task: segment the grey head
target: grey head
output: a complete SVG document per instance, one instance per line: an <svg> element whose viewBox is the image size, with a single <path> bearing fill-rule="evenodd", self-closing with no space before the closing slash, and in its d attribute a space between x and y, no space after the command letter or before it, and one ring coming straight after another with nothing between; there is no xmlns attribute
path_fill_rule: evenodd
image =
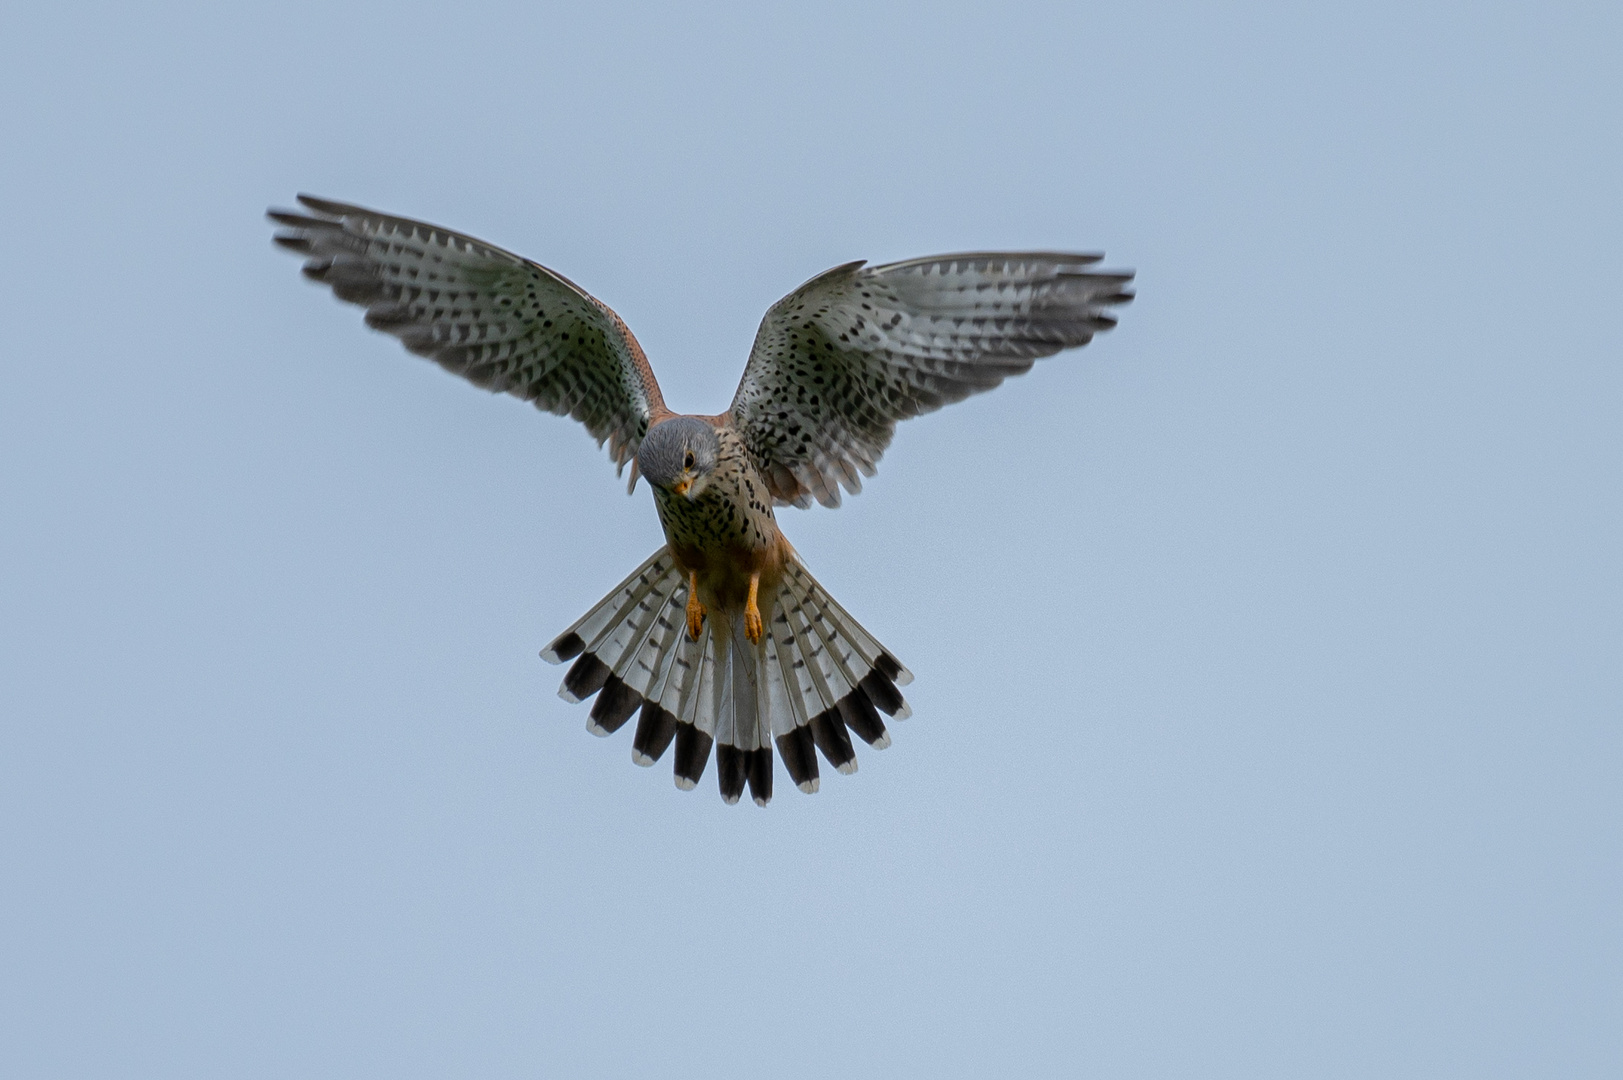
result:
<svg viewBox="0 0 1623 1080"><path fill-rule="evenodd" d="M701 495L719 458L720 444L715 428L705 420L692 416L677 416L666 420L649 429L642 441L637 454L637 464L640 472L652 485L692 499Z"/></svg>

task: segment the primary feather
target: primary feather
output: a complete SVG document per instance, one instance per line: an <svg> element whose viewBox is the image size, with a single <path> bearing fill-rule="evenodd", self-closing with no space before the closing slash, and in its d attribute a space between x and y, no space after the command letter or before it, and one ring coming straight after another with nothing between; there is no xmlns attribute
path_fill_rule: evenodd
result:
<svg viewBox="0 0 1623 1080"><path fill-rule="evenodd" d="M1116 324L1108 308L1129 301L1131 273L1089 271L1099 256L1032 252L935 256L873 267L854 262L824 272L775 304L764 317L730 413L778 500L806 507L812 499L837 507L842 486L852 494L861 490L861 475L871 476L899 421L997 386L1005 378L1028 371L1035 359L1088 343L1094 334Z"/></svg>
<svg viewBox="0 0 1623 1080"><path fill-rule="evenodd" d="M448 229L303 194L298 199L312 214L272 210L267 216L289 230L275 237L278 244L306 256L305 275L330 286L339 299L366 307L367 325L397 337L408 349L493 392L505 392L533 402L540 408L581 421L620 467L633 458L650 421L666 411L656 380L635 337L611 309L559 274L518 255Z"/></svg>

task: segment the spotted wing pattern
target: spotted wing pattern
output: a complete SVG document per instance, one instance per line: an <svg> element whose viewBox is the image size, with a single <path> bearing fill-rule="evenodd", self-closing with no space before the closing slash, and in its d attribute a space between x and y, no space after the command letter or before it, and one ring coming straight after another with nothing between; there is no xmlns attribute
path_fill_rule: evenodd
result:
<svg viewBox="0 0 1623 1080"><path fill-rule="evenodd" d="M633 458L651 419L665 412L660 390L640 346L616 313L562 276L527 259L450 230L338 202L299 195L309 214L272 210L267 216L288 229L274 237L279 245L307 256L304 274L331 287L337 298L366 307L366 323L400 339L406 348L493 392L506 392L535 403L541 409L580 420L620 467Z"/></svg>
<svg viewBox="0 0 1623 1080"><path fill-rule="evenodd" d="M929 257L868 268L858 261L819 274L771 308L763 320L730 414L778 501L805 507L814 499L830 507L839 505L841 485L856 494L891 440L897 422L994 387L1008 377L1028 371L1036 359L1088 343L1094 334L1116 325L1108 309L1132 299L1125 288L1133 273L1090 271L1100 256L1056 253L973 253Z"/></svg>

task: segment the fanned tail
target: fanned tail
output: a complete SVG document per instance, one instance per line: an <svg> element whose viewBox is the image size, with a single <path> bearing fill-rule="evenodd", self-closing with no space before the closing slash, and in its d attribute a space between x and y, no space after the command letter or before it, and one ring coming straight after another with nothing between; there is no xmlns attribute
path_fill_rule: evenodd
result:
<svg viewBox="0 0 1623 1080"><path fill-rule="evenodd" d="M685 790L695 787L715 746L719 787L725 802L737 803L747 785L756 804L765 806L772 796L774 742L796 787L808 794L819 790L818 752L842 774L857 771L851 731L877 750L891 745L881 713L903 719L911 713L896 687L911 682L912 675L832 598L798 562L791 557L759 645L747 640L742 612L707 617L697 641L686 633L687 578L663 547L540 654L552 664L574 659L559 694L574 703L596 694L587 729L604 737L619 729L640 708L631 754L638 765L651 766L673 745L676 784Z"/></svg>

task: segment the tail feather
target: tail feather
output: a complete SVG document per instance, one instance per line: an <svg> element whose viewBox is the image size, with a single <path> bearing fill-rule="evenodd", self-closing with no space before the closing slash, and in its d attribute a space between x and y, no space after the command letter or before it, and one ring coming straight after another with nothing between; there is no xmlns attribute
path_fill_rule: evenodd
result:
<svg viewBox="0 0 1623 1080"><path fill-rule="evenodd" d="M815 793L820 787L819 771L810 728L811 717L822 709L808 707L808 700L821 704L823 699L808 672L806 662L800 657L786 604L780 602L767 637L767 668L772 732L786 767L798 789L807 794Z"/></svg>
<svg viewBox="0 0 1623 1080"><path fill-rule="evenodd" d="M867 664L882 671L887 679L899 686L905 686L913 682L913 674L893 656L856 621L812 576L802 565L796 562L789 568L789 576L804 592L809 600L852 646Z"/></svg>
<svg viewBox="0 0 1623 1080"><path fill-rule="evenodd" d="M653 635L653 647L650 652L657 654L660 637L654 632L672 628L668 612L677 592L682 590L679 573L674 573L674 565L671 570L640 586L628 601L618 609L617 622L601 630L587 650L596 656L620 679L645 689L647 680L636 662Z"/></svg>
<svg viewBox="0 0 1623 1080"><path fill-rule="evenodd" d="M654 593L662 598L658 606L652 609L619 662L614 665L615 674L624 680L639 696L647 698L669 664L669 653L678 646L685 632L685 586L679 584Z"/></svg>
<svg viewBox="0 0 1623 1080"><path fill-rule="evenodd" d="M626 608L639 600L660 581L675 570L675 563L667 548L662 547L613 591L607 595L541 652L542 658L554 664L573 658L584 651L595 651L603 636L617 627Z"/></svg>
<svg viewBox="0 0 1623 1080"><path fill-rule="evenodd" d="M691 724L713 739L716 735L719 692L717 682L720 675L713 622L706 620L696 644L691 650L695 660L695 670L692 674L692 681L683 689L682 708L679 716L682 721Z"/></svg>
<svg viewBox="0 0 1623 1080"><path fill-rule="evenodd" d="M674 769L676 785L683 790L692 790L701 778L707 764L713 740L709 735L690 724L678 725Z"/></svg>
<svg viewBox="0 0 1623 1080"><path fill-rule="evenodd" d="M645 767L652 766L664 753L674 739L678 729L678 725L674 715L661 707L656 700L645 699L642 704L633 744L633 759L635 764Z"/></svg>
<svg viewBox="0 0 1623 1080"><path fill-rule="evenodd" d="M742 795L746 782L749 753L725 742L719 741L716 747L716 762L719 788L723 799L728 805L736 804Z"/></svg>
<svg viewBox="0 0 1623 1080"><path fill-rule="evenodd" d="M809 725L815 746L838 772L848 775L857 771L855 752L843 719L837 707L832 707L814 716Z"/></svg>
<svg viewBox="0 0 1623 1080"><path fill-rule="evenodd" d="M799 790L810 795L819 789L820 781L817 758L810 724L794 728L790 733L777 737L777 744L786 769Z"/></svg>
<svg viewBox="0 0 1623 1080"><path fill-rule="evenodd" d="M779 755L797 789L809 794L820 789L818 754L843 774L857 771L850 731L878 750L891 744L881 713L904 719L910 713L897 688L913 676L795 561L787 568L767 631L759 644L748 642L741 614L706 618L697 641L686 634L687 579L664 547L545 649L541 656L554 664L574 659L559 692L569 702L595 696L587 728L606 737L640 711L631 748L634 762L651 766L673 746L676 786L691 790L703 775L713 746L716 750L718 785L725 802L737 803L746 787L759 806L771 801L774 757Z"/></svg>
<svg viewBox="0 0 1623 1080"><path fill-rule="evenodd" d="M901 701L900 696L882 672L862 658L839 623L829 615L826 594L807 575L797 583L799 604L791 613L791 622L799 624L799 638L813 681L821 683L831 726L836 715L844 727L854 731L877 750L890 746L890 738L861 682L871 676L875 685L889 691L882 694L884 702ZM831 764L856 766L852 755L847 763L831 760ZM831 742L838 747L839 739L831 733Z"/></svg>

